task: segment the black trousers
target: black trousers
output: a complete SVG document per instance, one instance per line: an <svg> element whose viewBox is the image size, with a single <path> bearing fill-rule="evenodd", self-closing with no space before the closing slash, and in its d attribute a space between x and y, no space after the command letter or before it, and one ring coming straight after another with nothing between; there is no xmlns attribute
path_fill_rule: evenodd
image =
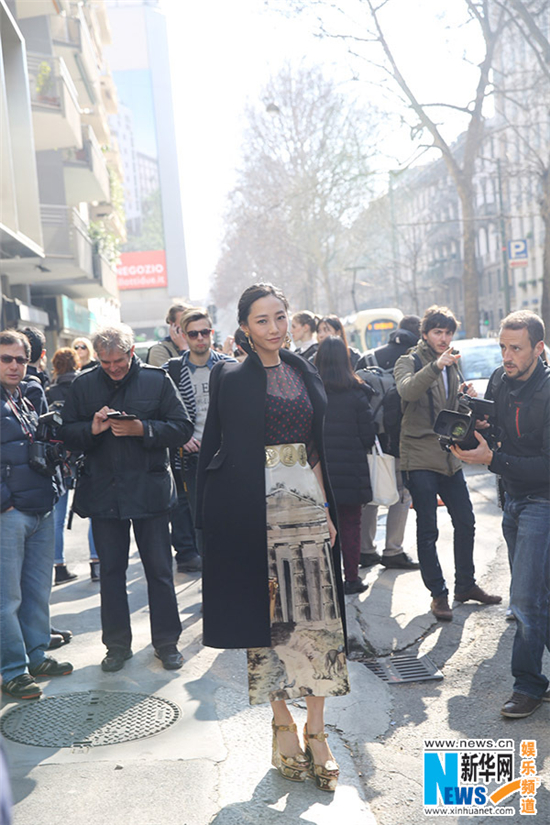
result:
<svg viewBox="0 0 550 825"><path fill-rule="evenodd" d="M145 573L147 584L152 641L155 648L177 643L181 632L181 627L173 579L169 524L169 515L165 514L149 518L132 520L134 534ZM101 600L102 639L107 648L119 647L130 648L132 639L129 608L126 589L126 579L130 542L130 519L95 518L91 518L94 541L100 562L101 572L100 584Z"/></svg>

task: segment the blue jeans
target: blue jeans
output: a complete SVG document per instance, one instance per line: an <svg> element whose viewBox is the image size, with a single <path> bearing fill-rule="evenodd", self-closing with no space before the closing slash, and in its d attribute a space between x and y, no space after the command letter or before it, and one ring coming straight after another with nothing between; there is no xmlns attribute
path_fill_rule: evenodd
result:
<svg viewBox="0 0 550 825"><path fill-rule="evenodd" d="M506 494L502 525L504 537L507 544L512 573L510 606L517 620L516 632L512 654L512 673L514 677L514 691L538 698L546 692L550 681L541 672L544 647L550 650L550 501L533 496L513 497Z"/></svg>
<svg viewBox="0 0 550 825"><path fill-rule="evenodd" d="M446 506L452 521L454 532L455 594L466 593L475 583L473 557L475 526L475 519L469 494L462 470L450 476L427 470L414 470L403 474L405 483L411 494L417 518L417 550L423 582L434 598L449 593L439 562L435 546L438 538L437 517L437 495L439 495Z"/></svg>
<svg viewBox="0 0 550 825"><path fill-rule="evenodd" d="M68 506L69 493L65 492L59 499L55 506L53 511L55 530L55 551L54 564L65 564L64 549L64 534L65 524ZM90 521L88 532L88 540L89 544L90 560L97 561L98 558L93 539L92 527Z"/></svg>
<svg viewBox="0 0 550 825"><path fill-rule="evenodd" d="M6 682L28 671L29 665L34 667L42 662L50 641L50 626L49 603L52 581L52 568L54 556L54 520L51 512L43 516L28 514L13 509L0 514L0 647L2 679Z"/></svg>
<svg viewBox="0 0 550 825"><path fill-rule="evenodd" d="M181 478L181 471L176 470L175 476L178 498L178 504L170 511L171 533L171 541L175 551L176 562L185 562L189 557L197 554L197 550L194 523L190 507L189 497Z"/></svg>

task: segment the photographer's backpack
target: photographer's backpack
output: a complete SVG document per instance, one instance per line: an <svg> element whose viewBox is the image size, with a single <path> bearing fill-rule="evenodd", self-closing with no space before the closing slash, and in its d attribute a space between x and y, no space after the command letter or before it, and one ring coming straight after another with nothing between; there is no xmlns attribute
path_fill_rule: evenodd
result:
<svg viewBox="0 0 550 825"><path fill-rule="evenodd" d="M380 439L384 452L397 457L399 456L399 444L402 414L401 398L397 390L393 372L393 368L387 370L383 369L378 365L374 353L370 352L363 356L369 366L360 370L356 373L371 390L371 409L377 433ZM417 353L413 353L416 374L422 367L421 360Z"/></svg>

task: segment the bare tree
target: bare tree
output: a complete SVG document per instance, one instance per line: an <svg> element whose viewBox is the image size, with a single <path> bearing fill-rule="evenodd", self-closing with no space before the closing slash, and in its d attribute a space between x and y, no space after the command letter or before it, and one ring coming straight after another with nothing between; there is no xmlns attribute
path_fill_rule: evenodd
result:
<svg viewBox="0 0 550 825"><path fill-rule="evenodd" d="M392 81L395 91L417 120L412 129L413 138L430 138L429 147L439 150L459 195L462 213L463 274L465 326L467 336L479 335L478 289L475 256L475 206L473 180L475 171L475 164L484 136L484 104L486 97L492 90L490 75L495 48L508 16L496 0L463 0L465 12L470 22L478 27L484 47L484 54L478 66L477 81L470 98L463 106L446 101L423 102L416 93L400 67L399 58L391 48L382 16L391 10L392 0L360 0L340 6L332 0L312 0L308 3L298 0L274 0L274 4L300 11L316 6L319 16L318 20L319 34L347 41L350 53L373 65ZM435 117L447 108L461 112L467 120L461 159L457 158L450 143L444 138L440 125ZM364 31L363 35L357 35L358 28Z"/></svg>
<svg viewBox="0 0 550 825"><path fill-rule="evenodd" d="M295 72L288 66L264 88L262 106L250 107L246 113L248 124L243 146L243 160L236 187L230 196L222 254L216 270L214 290L218 301L233 299L240 288L255 279L272 277L288 290L295 304L316 310L338 312L340 308L341 288L339 281L348 262L346 237L353 222L368 201L370 182L369 156L372 152L374 115L361 110L316 68L302 67Z"/></svg>

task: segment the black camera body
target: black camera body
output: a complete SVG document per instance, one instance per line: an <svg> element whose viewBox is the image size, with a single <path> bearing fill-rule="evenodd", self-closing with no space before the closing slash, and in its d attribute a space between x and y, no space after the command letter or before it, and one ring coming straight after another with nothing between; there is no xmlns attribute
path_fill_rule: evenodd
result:
<svg viewBox="0 0 550 825"><path fill-rule="evenodd" d="M434 430L438 436L440 445L443 450L449 451L452 445L456 445L461 449L466 451L477 448L478 442L474 435L476 420L483 420L487 415L490 419L494 412L494 401L469 396L465 394L460 394L458 399L469 407L468 411L460 412L449 410L442 410L438 415L434 424Z"/></svg>
<svg viewBox="0 0 550 825"><path fill-rule="evenodd" d="M55 431L63 422L61 415L56 411L52 411L39 417L35 440L29 445L29 466L41 475L48 477L54 476L58 468L63 464L65 455L63 444L55 440Z"/></svg>

